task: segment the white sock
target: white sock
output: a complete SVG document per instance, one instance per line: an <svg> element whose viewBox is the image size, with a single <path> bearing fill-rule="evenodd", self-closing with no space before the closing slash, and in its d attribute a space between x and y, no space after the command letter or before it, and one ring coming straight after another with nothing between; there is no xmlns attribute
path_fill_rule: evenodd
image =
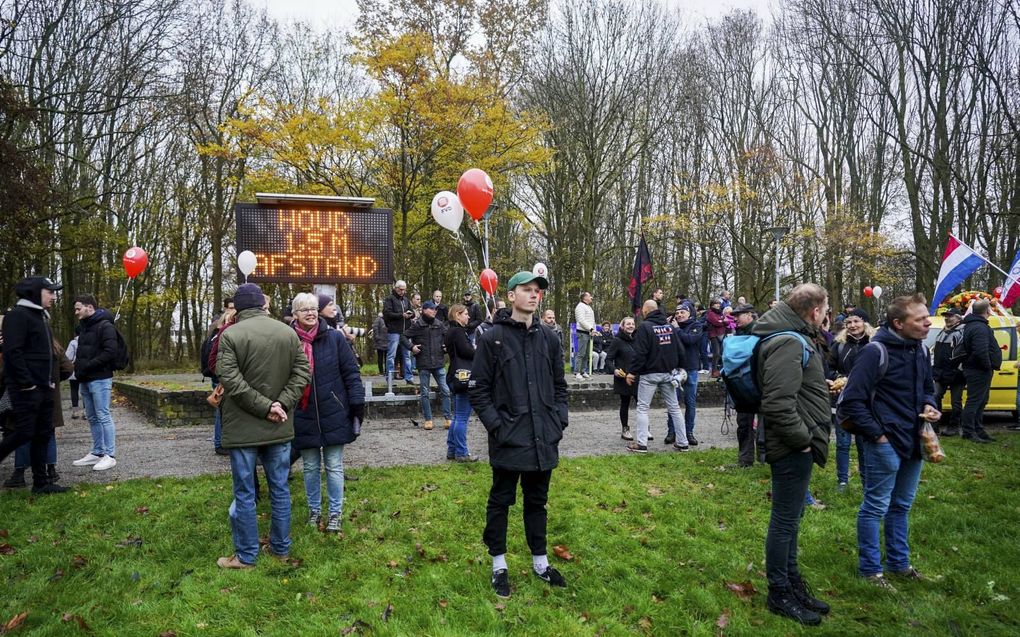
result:
<svg viewBox="0 0 1020 637"><path fill-rule="evenodd" d="M493 564L492 568L494 573L499 570L507 569L507 564L505 554L500 554L502 555L493 556Z"/></svg>
<svg viewBox="0 0 1020 637"><path fill-rule="evenodd" d="M533 568L535 572L540 574L544 573L547 569L549 565L547 554L541 555L533 555Z"/></svg>

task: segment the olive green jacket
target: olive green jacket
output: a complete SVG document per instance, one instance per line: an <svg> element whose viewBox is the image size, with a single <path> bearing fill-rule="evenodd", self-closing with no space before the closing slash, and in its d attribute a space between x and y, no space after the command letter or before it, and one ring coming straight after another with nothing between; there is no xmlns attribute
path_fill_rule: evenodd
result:
<svg viewBox="0 0 1020 637"><path fill-rule="evenodd" d="M826 464L831 426L831 407L823 355L814 343L819 329L808 324L784 302L779 302L752 325L751 334L761 337L784 331L794 331L803 335L811 346L812 352L806 367L802 367L804 345L802 340L793 335L776 337L762 343L757 356L757 376L762 395L760 413L765 429L766 462L772 463L792 453L801 452L810 445L814 461L821 467Z"/></svg>
<svg viewBox="0 0 1020 637"><path fill-rule="evenodd" d="M290 441L294 438L293 417L294 407L311 378L309 364L294 330L269 316L258 307L240 311L236 324L223 331L220 337L215 371L224 389L224 398L221 404L222 430L222 447L233 448L278 444ZM282 423L274 423L266 419L273 402L280 402L288 414L288 420Z"/></svg>

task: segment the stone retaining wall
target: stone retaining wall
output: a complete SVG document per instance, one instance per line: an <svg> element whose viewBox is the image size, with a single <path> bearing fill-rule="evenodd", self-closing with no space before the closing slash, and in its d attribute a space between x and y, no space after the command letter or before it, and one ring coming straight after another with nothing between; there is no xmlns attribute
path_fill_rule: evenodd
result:
<svg viewBox="0 0 1020 637"><path fill-rule="evenodd" d="M156 425L169 427L192 426L213 426L214 412L205 400L211 390L171 389L140 385L129 380L114 380L114 389L137 409L153 420ZM617 409L619 405L619 398L612 392L612 377L597 375L590 380L580 383L571 382L569 388L569 404L571 410L579 411ZM386 402L382 396L386 387L378 381L373 384L373 400L367 404L366 414L368 418L420 418L419 401L411 398L416 388L402 385L393 387L399 402ZM708 380L703 374L698 389L698 405L721 406L724 396L722 382ZM438 400L433 386L433 411L437 418L442 418Z"/></svg>

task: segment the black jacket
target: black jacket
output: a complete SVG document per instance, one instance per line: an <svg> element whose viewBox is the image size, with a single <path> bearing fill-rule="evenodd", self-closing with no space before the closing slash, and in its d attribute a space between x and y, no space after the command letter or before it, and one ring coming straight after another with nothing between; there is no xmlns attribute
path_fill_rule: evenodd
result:
<svg viewBox="0 0 1020 637"><path fill-rule="evenodd" d="M686 369L686 356L683 352L676 334L662 311L655 310L648 314L636 330L634 339L635 359L631 373L638 375L653 373L667 373L674 369L681 368Z"/></svg>
<svg viewBox="0 0 1020 637"><path fill-rule="evenodd" d="M418 368L423 369L438 369L444 367L445 361L444 343L447 328L446 324L436 319L428 321L423 316L412 321L402 336L402 344L410 351L413 345L420 345L421 349L415 357Z"/></svg>
<svg viewBox="0 0 1020 637"><path fill-rule="evenodd" d="M113 367L117 349L117 337L112 315L106 309L97 309L93 315L81 321L81 332L75 362L75 376L77 381L85 382L113 378Z"/></svg>
<svg viewBox="0 0 1020 637"><path fill-rule="evenodd" d="M348 444L355 440L352 423L352 405L364 405L365 397L357 362L343 332L327 327L327 322L320 317L318 332L312 342L314 365L312 391L305 409L295 409L293 447L298 450Z"/></svg>
<svg viewBox="0 0 1020 637"><path fill-rule="evenodd" d="M22 299L4 318L3 327L4 346L3 357L5 384L12 391L34 386L47 387L53 375L53 358L52 339L45 312L41 306Z"/></svg>
<svg viewBox="0 0 1020 637"><path fill-rule="evenodd" d="M404 312L411 311L410 302L406 295L402 297L392 292L384 301L383 308L383 316L388 334L402 334L409 325L412 319L405 318Z"/></svg>
<svg viewBox="0 0 1020 637"><path fill-rule="evenodd" d="M436 306L436 319L441 321L445 323L449 321L448 312L449 309L447 305L441 303Z"/></svg>
<svg viewBox="0 0 1020 637"><path fill-rule="evenodd" d="M943 329L938 336L932 349L933 361L932 369L934 381L944 385L961 385L965 383L965 379L960 368L960 360L953 362L952 357L953 351L963 338L963 327L962 322L952 329Z"/></svg>
<svg viewBox="0 0 1020 637"><path fill-rule="evenodd" d="M473 333L476 329L486 318L485 312L479 304L473 301L465 303L468 313L469 319L467 327L468 333Z"/></svg>
<svg viewBox="0 0 1020 637"><path fill-rule="evenodd" d="M613 370L620 369L629 374L634 360L634 335L625 333L621 330L611 344L606 359L613 359ZM637 380L631 385L627 384L625 378L620 378L614 374L613 389L617 395L636 396L638 384Z"/></svg>
<svg viewBox="0 0 1020 637"><path fill-rule="evenodd" d="M845 342L835 341L829 346L829 353L827 363L827 378L833 380L839 376L848 376L861 349L870 342L870 337L865 332L858 340L847 334Z"/></svg>
<svg viewBox="0 0 1020 637"><path fill-rule="evenodd" d="M696 372L700 369L701 347L704 329L704 323L693 318L686 321L677 323L676 329L674 330L683 348L685 355L685 369L689 372Z"/></svg>
<svg viewBox="0 0 1020 637"><path fill-rule="evenodd" d="M963 345L967 355L962 364L962 368L986 371L991 371L1000 369L1002 361L1002 352L995 337L993 329L989 325L986 317L971 314L963 319L964 330Z"/></svg>
<svg viewBox="0 0 1020 637"><path fill-rule="evenodd" d="M471 369L475 355L475 351L470 342L465 327L452 320L448 325L445 338L445 347L450 359L450 363L447 374L447 383L453 393L461 393L454 390L453 378L457 369Z"/></svg>
<svg viewBox="0 0 1020 637"><path fill-rule="evenodd" d="M558 465L558 444L568 423L567 392L560 342L553 331L534 318L529 328L512 319L510 310L497 310L494 326L478 339L469 387L470 402L488 433L490 464L496 468L517 471L543 471L552 469Z"/></svg>

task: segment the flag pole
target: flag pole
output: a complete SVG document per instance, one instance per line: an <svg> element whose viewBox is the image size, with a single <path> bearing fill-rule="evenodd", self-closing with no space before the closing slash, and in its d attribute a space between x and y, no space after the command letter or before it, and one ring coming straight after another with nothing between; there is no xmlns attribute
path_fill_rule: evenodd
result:
<svg viewBox="0 0 1020 637"><path fill-rule="evenodd" d="M950 232L949 236L965 247L991 267L1004 275L1008 278L1010 274L989 260L987 257L963 242Z"/></svg>

